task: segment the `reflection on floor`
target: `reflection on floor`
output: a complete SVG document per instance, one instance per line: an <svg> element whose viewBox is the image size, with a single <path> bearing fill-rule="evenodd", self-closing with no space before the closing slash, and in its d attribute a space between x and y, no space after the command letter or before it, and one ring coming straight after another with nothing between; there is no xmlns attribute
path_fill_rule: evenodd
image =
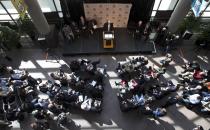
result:
<svg viewBox="0 0 210 130"><path fill-rule="evenodd" d="M72 113L72 119L77 123L81 125L81 130L190 130L196 125L202 125L205 129L209 129L210 125L210 119L202 117L191 111L187 109L183 106L178 105L167 108L167 115L157 120L152 119L142 115L136 111L134 111L127 113L122 113L120 110L116 94L117 89L113 86L113 82L119 79L114 71L119 61L125 61L133 56L127 55L108 55L76 57L62 57L61 51L57 50L59 56L61 56L61 61L58 63L51 58L48 62L44 60L44 52L38 49L28 49L26 50L18 50L14 51L9 54L10 56L15 57L12 63L7 63L15 67L26 68L32 76L41 78L44 80L50 79L49 73L56 71L58 67L62 64L68 63L72 60L79 58L85 58L93 60L101 59L101 65L105 64L109 67L107 67L108 75L111 77L106 79L106 83L104 95L104 105L103 110L101 114L87 113L83 112L77 113L79 112ZM177 81L177 75L181 70L180 66L187 60L198 60L201 65L206 69L210 69L209 62L210 54L203 56L203 52L199 52L198 56L192 52L191 48L187 46L183 46L182 48L172 52L174 59L172 65L168 67L166 77L172 80ZM29 125L32 121L31 117L26 120L20 124L14 121L12 130L29 130L31 129ZM151 63L149 64L154 64L155 66L159 66L159 60L163 58L159 52L157 55L146 55Z"/></svg>

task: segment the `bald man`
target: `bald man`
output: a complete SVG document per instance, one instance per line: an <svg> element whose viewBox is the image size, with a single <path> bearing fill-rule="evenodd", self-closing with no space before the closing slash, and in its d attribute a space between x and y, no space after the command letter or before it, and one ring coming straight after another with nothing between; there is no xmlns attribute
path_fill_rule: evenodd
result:
<svg viewBox="0 0 210 130"><path fill-rule="evenodd" d="M105 22L104 25L103 29L104 27L104 31L113 31L113 22L112 24L110 20L107 20L106 24Z"/></svg>

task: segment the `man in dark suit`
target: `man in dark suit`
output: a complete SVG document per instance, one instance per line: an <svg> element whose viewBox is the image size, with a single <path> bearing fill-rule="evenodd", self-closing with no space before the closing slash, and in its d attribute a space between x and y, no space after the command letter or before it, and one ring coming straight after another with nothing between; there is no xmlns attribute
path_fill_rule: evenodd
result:
<svg viewBox="0 0 210 130"><path fill-rule="evenodd" d="M104 24L104 28L103 26L104 31L113 31L114 27L113 29L113 22L112 24L110 20L109 20L105 23Z"/></svg>
<svg viewBox="0 0 210 130"><path fill-rule="evenodd" d="M137 26L135 32L135 38L137 38L141 39L141 37L144 31L144 26L143 21L140 20L137 24Z"/></svg>

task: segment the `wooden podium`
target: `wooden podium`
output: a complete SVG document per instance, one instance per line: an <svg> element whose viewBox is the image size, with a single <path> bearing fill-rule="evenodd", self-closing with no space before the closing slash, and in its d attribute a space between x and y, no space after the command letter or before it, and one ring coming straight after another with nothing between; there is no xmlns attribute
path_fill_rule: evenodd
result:
<svg viewBox="0 0 210 130"><path fill-rule="evenodd" d="M103 31L103 48L114 48L114 31Z"/></svg>

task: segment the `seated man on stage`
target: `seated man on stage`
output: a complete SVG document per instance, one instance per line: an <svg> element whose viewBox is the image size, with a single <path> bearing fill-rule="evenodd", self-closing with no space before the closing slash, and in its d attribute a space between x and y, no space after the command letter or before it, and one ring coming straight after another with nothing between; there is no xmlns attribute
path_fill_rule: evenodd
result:
<svg viewBox="0 0 210 130"><path fill-rule="evenodd" d="M113 26L113 22L112 24L110 20L107 20L106 24L105 22L104 25L103 30L106 31L113 31L114 27Z"/></svg>

